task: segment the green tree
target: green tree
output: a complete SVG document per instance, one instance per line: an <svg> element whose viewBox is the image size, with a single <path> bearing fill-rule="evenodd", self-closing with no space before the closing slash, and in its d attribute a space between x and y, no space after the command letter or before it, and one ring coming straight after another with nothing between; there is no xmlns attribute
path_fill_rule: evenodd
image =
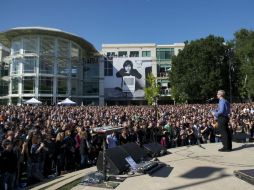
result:
<svg viewBox="0 0 254 190"><path fill-rule="evenodd" d="M145 98L147 101L149 106L150 105L154 105L158 102L156 102L160 92L160 87L161 86L157 85L156 80L152 73L149 73L147 78L148 88L147 86L144 90L145 94Z"/></svg>
<svg viewBox="0 0 254 190"><path fill-rule="evenodd" d="M246 98L246 97L251 101L253 100L254 96L254 31L243 29L241 29L234 34L235 36L235 43L236 55L239 60L240 60L241 82L241 93L242 97Z"/></svg>
<svg viewBox="0 0 254 190"><path fill-rule="evenodd" d="M232 70L232 66L234 63L233 54L229 54L227 51L231 49L231 45L225 45L224 38L211 35L208 37L186 43L185 48L179 52L178 56L173 58L172 63L172 69L170 74L172 83L172 95L174 99L178 102L187 102L191 103L204 102L209 98L214 97L215 93L218 89L224 89L228 95L230 91L230 87L234 89L236 79L233 78L236 76L233 72L237 70ZM229 74L231 74L231 85L230 85Z"/></svg>

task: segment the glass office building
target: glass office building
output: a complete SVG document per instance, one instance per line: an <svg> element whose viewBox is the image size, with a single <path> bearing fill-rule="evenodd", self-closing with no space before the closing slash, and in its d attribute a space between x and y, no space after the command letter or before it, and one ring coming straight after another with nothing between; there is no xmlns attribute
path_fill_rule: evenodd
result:
<svg viewBox="0 0 254 190"><path fill-rule="evenodd" d="M90 43L78 36L56 29L36 27L24 27L20 28L16 28L0 33L0 42L6 47L10 49L10 54L3 59L4 64L8 66L7 76L4 76L5 85L8 81L8 93L1 96L2 102L7 102L11 104L20 104L25 100L34 97L49 105L54 104L68 97L80 104L89 105L96 105L103 104L103 100L100 100L100 79L99 75L100 71L100 57L96 49Z"/></svg>

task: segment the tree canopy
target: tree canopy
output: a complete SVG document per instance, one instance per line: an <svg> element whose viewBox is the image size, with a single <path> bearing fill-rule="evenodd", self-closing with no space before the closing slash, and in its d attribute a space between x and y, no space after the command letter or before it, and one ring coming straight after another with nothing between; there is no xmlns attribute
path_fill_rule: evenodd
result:
<svg viewBox="0 0 254 190"><path fill-rule="evenodd" d="M240 88L242 97L246 97L251 101L252 101L254 97L254 31L243 29L241 29L235 33L235 45L236 55L240 62L241 79L240 84L241 82Z"/></svg>
<svg viewBox="0 0 254 190"><path fill-rule="evenodd" d="M147 87L144 89L145 93L145 98L147 101L149 106L150 105L154 105L156 102L160 92L160 86L157 85L156 80L152 73L149 73L147 79L148 87Z"/></svg>
<svg viewBox="0 0 254 190"><path fill-rule="evenodd" d="M216 91L219 89L224 89L229 95L230 87L233 89L236 85L234 77L239 76L234 74L235 70L234 71L232 66L234 63L233 52L229 53L231 46L225 43L224 38L211 35L210 36L193 41L189 43L187 41L185 48L179 52L178 56L173 58L172 63L172 69L170 74L172 83L172 95L175 100L179 102L186 102L193 103L204 102L210 98L215 96ZM231 85L229 84L231 79ZM229 80L230 76L232 78Z"/></svg>

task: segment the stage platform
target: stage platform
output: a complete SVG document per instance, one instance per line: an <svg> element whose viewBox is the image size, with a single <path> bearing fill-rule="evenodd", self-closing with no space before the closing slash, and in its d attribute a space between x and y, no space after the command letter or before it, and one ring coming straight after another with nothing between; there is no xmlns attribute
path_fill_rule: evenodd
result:
<svg viewBox="0 0 254 190"><path fill-rule="evenodd" d="M117 186L115 189L120 190L127 190L131 189L136 190L178 190L182 189L197 190L219 190L224 189L237 190L241 189L248 190L253 190L254 186L234 176L234 171L237 170L254 169L254 143L243 144L241 143L233 143L233 152L219 152L218 149L222 147L221 143L215 143L211 144L205 144L201 147L196 145L169 149L172 154L169 154L159 158L160 161L169 165L152 174L151 176L147 174L138 176L131 175ZM79 185L71 189L74 190L102 190L103 188ZM96 167L85 170L84 175L92 170L96 171Z"/></svg>
<svg viewBox="0 0 254 190"><path fill-rule="evenodd" d="M146 174L138 176L132 175L128 177L114 189L119 190L181 190L185 189L190 190L237 190L241 189L248 190L253 190L254 186L238 178L234 175L234 171L243 170L254 169L254 143L243 144L241 143L233 143L233 152L218 152L218 149L222 147L221 143L214 143L212 144L205 144L200 147L196 145L187 147L189 146L171 149L167 149L173 154L170 154L157 158L162 162L169 165L161 169L151 175ZM80 179L90 173L97 171L97 167L93 167L66 174L50 181L35 185L28 189L39 190L46 189L51 190L60 189L70 189L72 185L68 185L69 183L76 182L74 184L79 183ZM81 185L77 185L71 189L73 190L102 190L105 188L94 187Z"/></svg>

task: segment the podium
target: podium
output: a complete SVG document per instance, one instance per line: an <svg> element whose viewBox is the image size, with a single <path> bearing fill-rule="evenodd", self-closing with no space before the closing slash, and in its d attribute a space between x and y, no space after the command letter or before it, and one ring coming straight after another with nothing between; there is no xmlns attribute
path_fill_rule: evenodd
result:
<svg viewBox="0 0 254 190"><path fill-rule="evenodd" d="M124 129L124 127L118 127L108 126L105 126L101 127L97 127L92 129L93 132L103 137L103 152L102 150L103 157L102 155L103 159L103 177L104 181L107 181L107 169L106 167L107 163L106 154L106 139L107 135L113 132L114 131L118 131Z"/></svg>

